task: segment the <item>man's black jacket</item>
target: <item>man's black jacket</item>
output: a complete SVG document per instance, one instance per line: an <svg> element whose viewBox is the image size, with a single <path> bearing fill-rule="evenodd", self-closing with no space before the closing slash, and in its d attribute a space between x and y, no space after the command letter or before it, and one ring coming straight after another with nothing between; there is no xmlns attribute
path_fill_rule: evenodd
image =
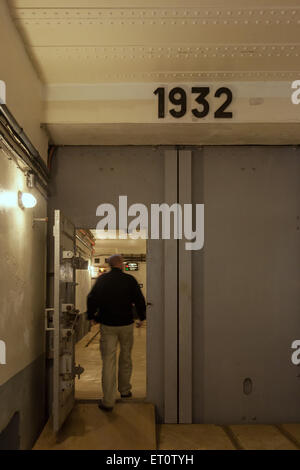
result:
<svg viewBox="0 0 300 470"><path fill-rule="evenodd" d="M87 301L87 315L89 320L94 320L100 323L111 326L119 326L128 325L134 322L132 310L132 304L135 304L138 316L143 321L146 317L146 306L144 297L136 280L133 276L125 273L120 268L112 268L110 272L102 274L97 280L94 286L88 296Z"/></svg>

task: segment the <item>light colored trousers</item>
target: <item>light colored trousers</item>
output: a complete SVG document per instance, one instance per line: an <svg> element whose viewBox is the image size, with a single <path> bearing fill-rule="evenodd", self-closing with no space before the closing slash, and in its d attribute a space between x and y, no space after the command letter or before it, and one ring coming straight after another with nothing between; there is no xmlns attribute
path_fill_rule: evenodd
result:
<svg viewBox="0 0 300 470"><path fill-rule="evenodd" d="M101 324L100 327L100 349L102 360L102 378L103 400L103 404L108 407L114 406L116 395L116 357L118 342L120 345L118 378L118 389L121 394L126 394L132 389L130 382L132 371L132 360L131 355L133 344L133 332L134 324L123 326L109 326Z"/></svg>

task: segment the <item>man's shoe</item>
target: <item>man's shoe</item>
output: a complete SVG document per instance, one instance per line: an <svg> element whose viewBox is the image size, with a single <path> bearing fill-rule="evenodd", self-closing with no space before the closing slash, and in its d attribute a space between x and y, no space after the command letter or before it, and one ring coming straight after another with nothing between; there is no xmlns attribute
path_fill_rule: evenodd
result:
<svg viewBox="0 0 300 470"><path fill-rule="evenodd" d="M103 410L104 411L111 412L113 409L113 407L108 407L103 404L102 400L100 400L98 405L99 409Z"/></svg>
<svg viewBox="0 0 300 470"><path fill-rule="evenodd" d="M127 394L122 394L121 392L121 398L131 398L132 396L132 392L128 392Z"/></svg>

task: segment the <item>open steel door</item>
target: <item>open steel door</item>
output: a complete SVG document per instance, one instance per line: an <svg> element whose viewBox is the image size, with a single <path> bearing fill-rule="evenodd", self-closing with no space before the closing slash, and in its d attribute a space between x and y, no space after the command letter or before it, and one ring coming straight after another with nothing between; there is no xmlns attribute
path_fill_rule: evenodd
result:
<svg viewBox="0 0 300 470"><path fill-rule="evenodd" d="M57 433L75 404L75 377L77 370L75 366L75 330L79 311L75 311L76 272L76 230L74 225L62 215L61 211L55 209L54 214L54 227L53 231L54 239L54 287L53 338L53 431Z"/></svg>

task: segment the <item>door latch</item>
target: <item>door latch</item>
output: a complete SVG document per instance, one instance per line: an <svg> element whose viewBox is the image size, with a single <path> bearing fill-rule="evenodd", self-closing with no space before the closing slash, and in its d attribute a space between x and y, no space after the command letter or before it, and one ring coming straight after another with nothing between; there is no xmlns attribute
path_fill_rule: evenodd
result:
<svg viewBox="0 0 300 470"><path fill-rule="evenodd" d="M84 372L84 368L80 366L80 363L79 365L74 367L74 374L75 378L77 376L80 381L80 377L83 372Z"/></svg>

